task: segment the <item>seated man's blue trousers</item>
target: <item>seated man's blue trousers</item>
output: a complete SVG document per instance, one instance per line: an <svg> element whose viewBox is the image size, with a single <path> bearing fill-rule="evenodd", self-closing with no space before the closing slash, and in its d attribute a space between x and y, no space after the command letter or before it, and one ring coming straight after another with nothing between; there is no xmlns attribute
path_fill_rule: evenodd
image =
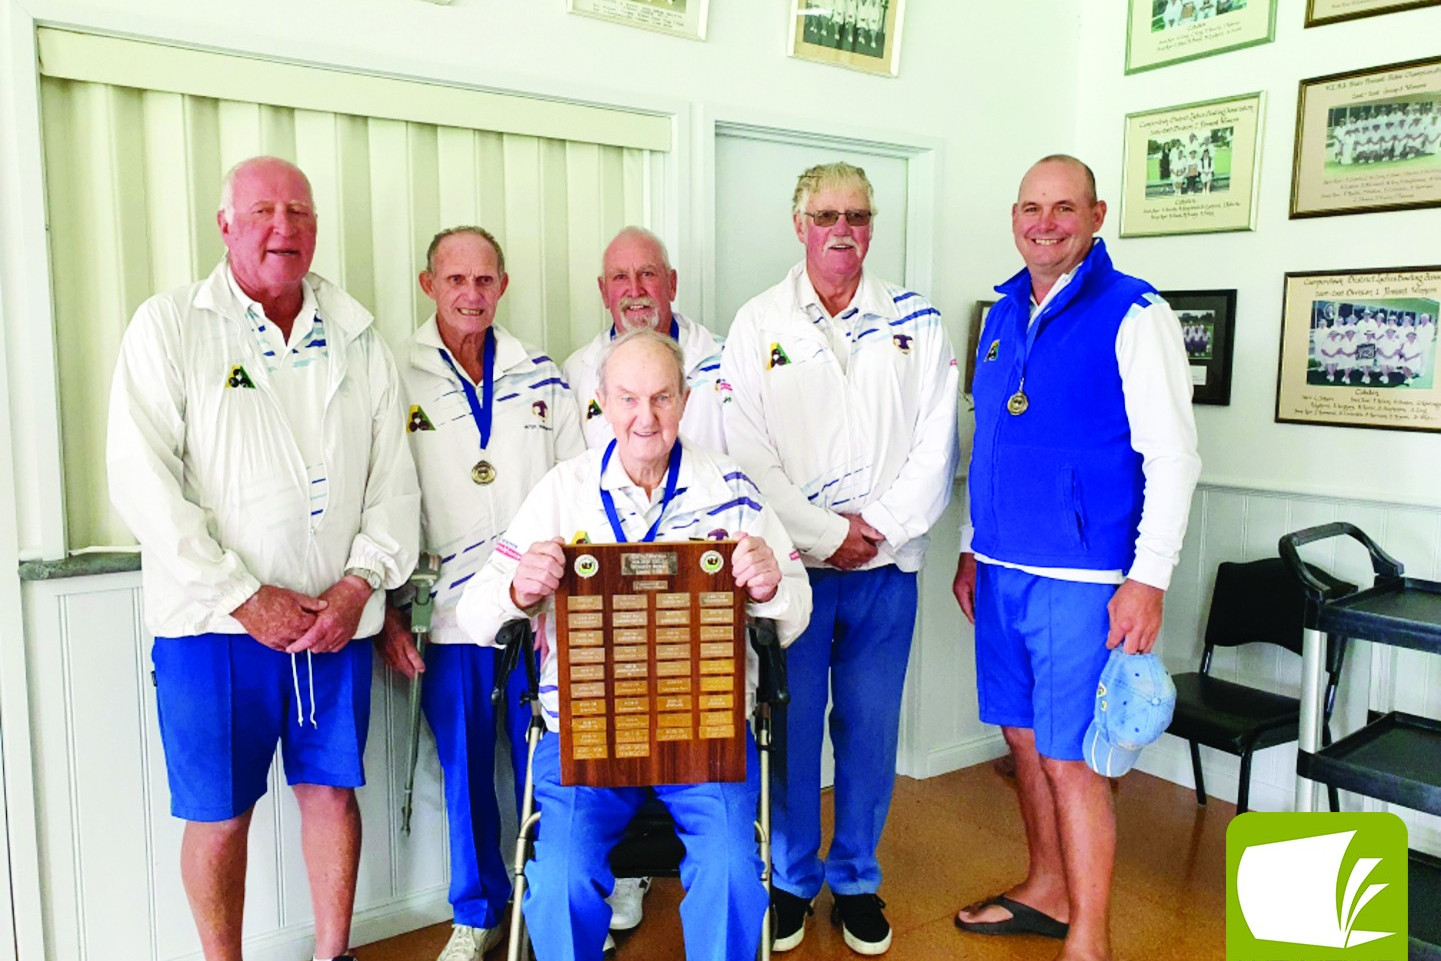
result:
<svg viewBox="0 0 1441 961"><path fill-rule="evenodd" d="M494 927L505 920L504 908L512 891L506 867L510 852L500 852L500 819L495 776L496 713L491 701L499 650L471 644L435 644L427 649L421 705L435 738L443 774L448 820L451 879L449 892L455 923L480 928ZM514 670L508 680L503 703L503 716L508 730L517 796L504 802L519 804L524 781L526 750L525 732L531 711L519 701L526 684L524 670Z"/></svg>
<svg viewBox="0 0 1441 961"><path fill-rule="evenodd" d="M900 707L917 606L917 575L891 565L862 571L808 570L813 593L813 612L807 630L786 650L790 704L776 713L776 776L773 791L773 886L803 898L815 898L824 883L836 894L850 895L877 892L882 875L875 852L889 811L895 775ZM821 755L828 697L831 703L829 726L835 761L834 798L834 835L824 863L819 856Z"/></svg>
<svg viewBox="0 0 1441 961"><path fill-rule="evenodd" d="M533 860L527 867L528 888L523 907L537 957L549 961L600 961L612 911L605 901L615 885L608 858L642 803L654 792L670 812L686 851L680 878L687 892L680 908L687 961L748 961L756 955L767 902L754 830L759 791L758 760L753 739L747 731L747 781L614 789L561 786L558 734L544 735L535 755L535 792L542 816Z"/></svg>

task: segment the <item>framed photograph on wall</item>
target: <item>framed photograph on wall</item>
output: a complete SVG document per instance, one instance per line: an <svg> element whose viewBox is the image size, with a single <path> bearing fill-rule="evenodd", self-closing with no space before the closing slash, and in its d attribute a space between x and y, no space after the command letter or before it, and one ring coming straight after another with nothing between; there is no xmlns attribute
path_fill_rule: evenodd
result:
<svg viewBox="0 0 1441 961"><path fill-rule="evenodd" d="M1312 27L1423 7L1441 5L1441 0L1308 0L1304 27Z"/></svg>
<svg viewBox="0 0 1441 961"><path fill-rule="evenodd" d="M1441 206L1441 61L1438 57L1307 79L1300 82L1289 216L1298 218Z"/></svg>
<svg viewBox="0 0 1441 961"><path fill-rule="evenodd" d="M1128 16L1125 72L1129 74L1268 42L1274 39L1276 0L1128 0Z"/></svg>
<svg viewBox="0 0 1441 961"><path fill-rule="evenodd" d="M1120 218L1120 236L1150 236L1249 230L1255 229L1263 94L1258 93L1130 114L1126 116Z"/></svg>
<svg viewBox="0 0 1441 961"><path fill-rule="evenodd" d="M1192 290L1188 291L1160 291L1161 296L1170 304L1180 324L1192 377L1193 404L1229 405L1231 387L1237 290Z"/></svg>
<svg viewBox="0 0 1441 961"><path fill-rule="evenodd" d="M704 40L706 35L708 0L567 0L567 9L573 13L695 40Z"/></svg>
<svg viewBox="0 0 1441 961"><path fill-rule="evenodd" d="M799 59L849 68L880 75L896 76L898 72L904 0L791 0L792 12L788 45L788 55Z"/></svg>
<svg viewBox="0 0 1441 961"><path fill-rule="evenodd" d="M972 392L980 334L989 311L997 302L987 300L976 303L967 341L963 386L963 393L969 396Z"/></svg>
<svg viewBox="0 0 1441 961"><path fill-rule="evenodd" d="M1276 413L1276 422L1441 432L1441 393L1436 372L1436 331L1441 302L1441 266L1285 274Z"/></svg>

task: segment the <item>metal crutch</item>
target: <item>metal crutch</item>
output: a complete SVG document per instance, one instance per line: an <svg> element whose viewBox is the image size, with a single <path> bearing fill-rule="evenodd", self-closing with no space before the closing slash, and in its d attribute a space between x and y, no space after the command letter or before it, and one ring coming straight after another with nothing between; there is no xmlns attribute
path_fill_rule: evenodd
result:
<svg viewBox="0 0 1441 961"><path fill-rule="evenodd" d="M432 552L421 552L417 566L409 581L415 592L411 608L411 628L419 656L424 659L433 613L433 600L432 589L438 578L441 566L441 556ZM403 796L401 834L409 837L412 812L412 799L419 752L421 713L421 690L423 675L418 673L412 680L409 695L410 734L407 773Z"/></svg>
<svg viewBox="0 0 1441 961"><path fill-rule="evenodd" d="M527 732L527 755L520 822L513 864L514 876L508 951L508 961L520 961L528 943L522 912L522 905L526 887L525 868L532 833L541 816L534 805L534 756L540 739L545 730L538 689L539 685L532 630L529 621L519 619L506 623L497 634L497 642L504 652L493 698L501 698L509 671L518 659L524 662L528 686L521 700L530 704L531 716Z"/></svg>

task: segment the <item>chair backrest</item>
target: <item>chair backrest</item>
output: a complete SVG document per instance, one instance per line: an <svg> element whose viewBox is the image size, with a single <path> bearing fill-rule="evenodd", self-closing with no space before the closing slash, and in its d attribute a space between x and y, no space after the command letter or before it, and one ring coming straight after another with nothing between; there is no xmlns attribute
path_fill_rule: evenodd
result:
<svg viewBox="0 0 1441 961"><path fill-rule="evenodd" d="M1245 563L1223 562L1219 564L1205 634L1206 653L1203 657L1203 672L1208 668L1211 648L1232 647L1254 642L1273 643L1300 655L1303 635L1305 596L1300 582L1278 556ZM1307 563L1307 568L1320 580L1344 594L1355 590L1356 586L1335 578L1321 568ZM1336 659L1333 653L1328 662Z"/></svg>

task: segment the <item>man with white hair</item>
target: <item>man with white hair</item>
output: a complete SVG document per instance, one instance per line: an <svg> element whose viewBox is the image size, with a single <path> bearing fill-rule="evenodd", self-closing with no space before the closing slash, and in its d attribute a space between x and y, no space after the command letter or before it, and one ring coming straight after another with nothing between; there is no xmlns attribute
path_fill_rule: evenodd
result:
<svg viewBox="0 0 1441 961"><path fill-rule="evenodd" d="M455 612L464 585L483 566L526 495L555 464L584 451L574 402L555 362L495 322L496 312L509 283L500 241L482 227L464 226L440 231L431 242L418 283L435 305L435 314L409 337L400 357L408 408L405 422L422 489L422 544L442 558L426 660L417 654L406 613L388 608L381 654L389 665L409 678L423 671L422 706L434 736L444 779L454 930L438 961L477 961L502 939L511 886L501 849L500 812L494 766L498 714L491 698L499 662L495 649L474 643L457 624ZM515 671L503 706L517 786L524 783L528 714L519 701L524 671Z"/></svg>
<svg viewBox="0 0 1441 961"><path fill-rule="evenodd" d="M938 311L918 293L886 282L864 269L875 212L873 189L863 170L848 163L812 166L799 177L793 200L793 229L806 254L780 283L752 299L739 310L722 356L722 375L733 399L724 405L729 450L777 510L806 565L816 603L811 625L787 654L791 702L779 715L779 773L773 797L775 950L794 949L804 937L804 923L822 886L830 886L845 942L860 954L880 954L888 949L892 934L877 894L882 876L876 853L894 786L900 703L916 613L918 573L932 527L948 503L957 464L958 369ZM819 856L821 751L828 704L835 763L835 832L825 861Z"/></svg>
<svg viewBox="0 0 1441 961"><path fill-rule="evenodd" d="M628 331L647 326L675 339L684 354L687 388L691 392L681 430L683 439L723 453L726 449L718 387L721 343L707 328L672 310L678 287L678 274L670 263L664 243L653 233L641 227L629 226L621 230L606 248L598 284L602 301L613 323L567 359L563 369L579 406L587 448L605 446L614 436L599 399L598 362L605 345Z"/></svg>
<svg viewBox="0 0 1441 961"><path fill-rule="evenodd" d="M112 501L141 546L147 626L154 636L154 673L173 815L186 821L180 870L207 961L241 961L248 828L256 802L264 795L277 740L297 802L320 960L346 958L360 852L360 819L353 789L364 783L363 758L370 711L371 644L383 621L383 589L400 587L415 566L420 505L393 361L364 306L310 270L318 223L310 185L298 167L274 157L255 157L238 164L225 177L217 223L228 254L206 280L143 302L123 337L111 398L107 460Z"/></svg>
<svg viewBox="0 0 1441 961"><path fill-rule="evenodd" d="M598 364L601 403L615 436L603 449L594 448L550 470L525 500L484 568L466 587L457 612L460 625L477 643L491 643L505 622L527 616L542 625L540 699L547 730L536 749L533 768L536 794L542 816L524 909L537 957L553 961L600 961L611 912L601 897L614 883L607 858L641 804L653 794L670 810L687 853L679 871L687 892L680 910L689 961L725 961L755 957L767 904L753 827L759 788L757 755L748 728L746 781L610 789L563 786L560 781L558 666L554 598L565 564L563 542L687 541L700 531L739 541L730 563L736 589L745 592L749 615L775 619L782 646L790 643L806 625L812 603L804 571L780 521L751 480L727 458L681 441L678 431L687 402L682 352L671 338L643 326L605 345ZM753 651L746 650L747 700L754 698L758 665Z"/></svg>

